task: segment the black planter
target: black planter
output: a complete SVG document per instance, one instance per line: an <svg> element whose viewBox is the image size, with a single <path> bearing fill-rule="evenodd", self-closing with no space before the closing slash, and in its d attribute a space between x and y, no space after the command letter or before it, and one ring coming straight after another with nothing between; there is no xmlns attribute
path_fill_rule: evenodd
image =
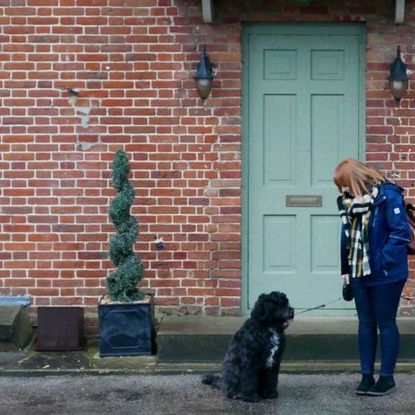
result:
<svg viewBox="0 0 415 415"><path fill-rule="evenodd" d="M98 304L99 328L99 334L100 338L99 343L100 357L117 356L131 356L150 355L155 353L155 342L153 310L153 302L151 297L150 303L124 303L102 304Z"/></svg>

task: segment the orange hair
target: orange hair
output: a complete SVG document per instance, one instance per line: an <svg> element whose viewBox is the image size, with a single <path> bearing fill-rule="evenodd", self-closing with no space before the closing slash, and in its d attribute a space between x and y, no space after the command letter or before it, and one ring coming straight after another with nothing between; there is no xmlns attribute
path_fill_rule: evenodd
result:
<svg viewBox="0 0 415 415"><path fill-rule="evenodd" d="M371 192L373 187L378 184L385 181L384 176L378 171L357 160L350 158L340 161L335 170L333 179L340 193L342 193L342 187L348 187L352 195L355 196L360 197Z"/></svg>

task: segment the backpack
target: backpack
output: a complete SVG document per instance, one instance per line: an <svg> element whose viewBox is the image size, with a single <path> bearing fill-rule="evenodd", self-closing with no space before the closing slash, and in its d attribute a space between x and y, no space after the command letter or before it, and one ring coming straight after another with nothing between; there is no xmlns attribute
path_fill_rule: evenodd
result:
<svg viewBox="0 0 415 415"><path fill-rule="evenodd" d="M415 206L410 203L405 203L405 208L407 216L409 226L411 231L410 242L408 246L408 254L411 255L415 255Z"/></svg>

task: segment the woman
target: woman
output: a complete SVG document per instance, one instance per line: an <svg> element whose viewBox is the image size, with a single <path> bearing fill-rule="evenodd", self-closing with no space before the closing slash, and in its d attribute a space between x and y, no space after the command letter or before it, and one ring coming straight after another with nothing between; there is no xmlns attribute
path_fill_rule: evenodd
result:
<svg viewBox="0 0 415 415"><path fill-rule="evenodd" d="M399 333L396 321L396 316L402 290L408 276L407 248L410 236L403 198L403 189L389 182L377 171L356 160L350 158L341 161L335 169L334 181L341 195L337 201L342 220L341 245L341 260L342 276L346 283L351 283L359 321L359 329L358 334L362 379L356 390L356 394L378 396L388 394L395 386L394 373L399 347ZM381 363L379 378L375 384L374 367L377 344L377 327L380 333Z"/></svg>

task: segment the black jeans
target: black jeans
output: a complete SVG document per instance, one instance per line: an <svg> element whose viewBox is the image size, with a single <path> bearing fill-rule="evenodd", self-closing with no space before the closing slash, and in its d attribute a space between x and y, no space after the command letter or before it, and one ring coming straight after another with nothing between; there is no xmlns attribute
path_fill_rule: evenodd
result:
<svg viewBox="0 0 415 415"><path fill-rule="evenodd" d="M364 284L357 278L352 278L352 288L359 320L359 331L358 331L361 368L363 374L373 374L377 344L377 329L379 327L381 348L381 360L380 375L386 376L393 375L398 355L400 338L399 331L396 322L397 309L399 305L400 297L405 281L399 281L387 284L369 287Z"/></svg>

